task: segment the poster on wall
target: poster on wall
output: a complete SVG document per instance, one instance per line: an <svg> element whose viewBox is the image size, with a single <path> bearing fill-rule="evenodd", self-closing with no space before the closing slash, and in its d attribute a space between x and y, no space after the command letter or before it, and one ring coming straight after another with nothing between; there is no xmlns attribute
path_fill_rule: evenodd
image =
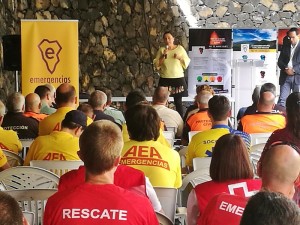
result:
<svg viewBox="0 0 300 225"><path fill-rule="evenodd" d="M51 84L56 87L63 83L68 83L74 86L77 92L77 97L79 90L79 67L78 44L78 20L72 20L66 21L62 20L21 20L21 34L22 56L22 94L26 95L33 92L38 85Z"/></svg>
<svg viewBox="0 0 300 225"><path fill-rule="evenodd" d="M196 92L196 87L200 85L207 84L213 87L216 93L228 93L229 96L231 92L231 71L232 49L231 51L232 43L232 29L189 29L189 54L191 61L188 72L188 91L190 96L194 96Z"/></svg>
<svg viewBox="0 0 300 225"><path fill-rule="evenodd" d="M261 85L267 82L275 83L275 86L277 82L276 69L277 58L276 53L277 31L276 29L233 29L233 58L235 62L235 67L242 66L243 62L251 64L251 69L249 66L249 70L254 76L254 81L255 85ZM243 74L238 74L241 76L245 76L244 72Z"/></svg>

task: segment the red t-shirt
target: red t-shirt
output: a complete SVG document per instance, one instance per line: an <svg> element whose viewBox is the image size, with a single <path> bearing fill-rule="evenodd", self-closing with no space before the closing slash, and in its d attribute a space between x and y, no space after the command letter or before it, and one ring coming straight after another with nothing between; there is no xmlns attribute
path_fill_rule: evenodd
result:
<svg viewBox="0 0 300 225"><path fill-rule="evenodd" d="M119 165L116 170L114 174L114 184L125 189L130 190L143 195L147 197L146 191L145 176L143 172L141 171L128 166L123 165ZM78 170L72 170L60 177L58 188L58 191L61 191L75 187L85 182L85 168L84 166L80 166Z"/></svg>
<svg viewBox="0 0 300 225"><path fill-rule="evenodd" d="M49 198L45 208L44 221L44 225L86 225L84 224L93 225L108 225L120 225L124 224L129 225L138 225L142 224L147 225L158 225L158 222L152 206L148 199L145 197L126 190L113 184L109 184L99 185L87 183L84 183L72 189L58 192Z"/></svg>
<svg viewBox="0 0 300 225"><path fill-rule="evenodd" d="M251 196L261 189L261 180L259 179L243 179L239 180L236 180L224 182L220 182L210 181L200 184L195 187L195 191L197 198L200 214L201 216L209 201L216 195L222 193L224 193L246 197L250 197Z"/></svg>
<svg viewBox="0 0 300 225"><path fill-rule="evenodd" d="M231 195L223 193L215 196L210 200L205 209L203 214L201 215L200 220L198 223L198 225L239 225L240 223L241 217L242 215L248 199L242 196L232 195Z"/></svg>

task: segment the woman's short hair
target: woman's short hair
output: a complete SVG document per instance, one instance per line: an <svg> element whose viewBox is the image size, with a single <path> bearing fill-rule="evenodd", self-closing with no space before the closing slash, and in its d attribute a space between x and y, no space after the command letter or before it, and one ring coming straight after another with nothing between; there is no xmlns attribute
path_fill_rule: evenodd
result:
<svg viewBox="0 0 300 225"><path fill-rule="evenodd" d="M292 92L288 97L286 101L287 122L287 123L286 127L290 130L291 130L295 137L300 138L300 92Z"/></svg>
<svg viewBox="0 0 300 225"><path fill-rule="evenodd" d="M80 152L81 157L88 172L95 174L101 174L112 169L115 161L117 157L120 157L121 151L123 147L123 139L121 131L117 125L110 121L106 120L100 120L94 122L87 127L81 135L79 140Z"/></svg>
<svg viewBox="0 0 300 225"><path fill-rule="evenodd" d="M212 180L221 182L231 180L246 179L253 178L254 175L253 172L248 153L247 148L243 140L240 136L231 134L226 134L218 139L212 153L212 158L210 166L210 175Z"/></svg>
<svg viewBox="0 0 300 225"><path fill-rule="evenodd" d="M198 86L196 88L196 93L198 94L203 91L207 91L211 93L213 96L215 94L214 89L210 86L206 84Z"/></svg>
<svg viewBox="0 0 300 225"><path fill-rule="evenodd" d="M131 140L140 141L158 140L159 135L160 123L160 119L156 111L152 106L143 104L138 104L128 109L125 113L125 118L129 135Z"/></svg>

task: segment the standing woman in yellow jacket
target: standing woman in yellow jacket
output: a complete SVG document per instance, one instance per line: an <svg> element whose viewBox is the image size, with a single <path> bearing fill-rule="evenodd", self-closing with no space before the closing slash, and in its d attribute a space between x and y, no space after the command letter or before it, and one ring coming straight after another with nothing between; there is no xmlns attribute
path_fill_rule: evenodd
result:
<svg viewBox="0 0 300 225"><path fill-rule="evenodd" d="M182 96L187 93L187 85L184 76L184 71L188 66L190 62L190 59L187 54L184 48L180 45L174 45L174 38L172 34L168 31L163 34L164 42L166 46L159 49L156 56L154 60L154 66L158 69L160 73L159 86L163 86L167 87L170 92L171 96L174 97L174 101L176 109L182 118L183 115Z"/></svg>

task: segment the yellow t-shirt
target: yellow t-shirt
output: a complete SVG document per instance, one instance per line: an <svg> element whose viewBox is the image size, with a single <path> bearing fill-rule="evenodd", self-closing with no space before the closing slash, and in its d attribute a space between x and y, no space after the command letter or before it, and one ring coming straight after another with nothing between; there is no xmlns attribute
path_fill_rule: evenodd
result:
<svg viewBox="0 0 300 225"><path fill-rule="evenodd" d="M80 160L79 156L77 155L77 151L79 151L79 138L72 135L66 132L62 131L53 131L50 135L46 135L37 137L33 142L30 147L25 159L24 165L29 165L31 160Z"/></svg>
<svg viewBox="0 0 300 225"><path fill-rule="evenodd" d="M69 111L70 111L75 109L71 107L60 107L62 108L58 108L56 112L50 115L44 119L39 123L39 136L43 135L47 135L51 133L53 131L60 131L61 129L61 123L65 116ZM91 118L87 117L87 124L89 125L93 122Z"/></svg>
<svg viewBox="0 0 300 225"><path fill-rule="evenodd" d="M160 134L157 140L157 141L166 146L170 148L171 148L171 145L170 144L163 134L163 132L160 128ZM122 126L122 130L123 140L125 142L130 141L130 140L128 132L126 123L125 122Z"/></svg>
<svg viewBox="0 0 300 225"><path fill-rule="evenodd" d="M130 166L137 169L143 171L150 181L153 186L168 187L172 187L179 188L182 184L181 172L180 159L178 152L170 148L163 145L157 141L147 141L139 142L131 140L125 143L122 152L121 164Z"/></svg>
<svg viewBox="0 0 300 225"><path fill-rule="evenodd" d="M0 150L0 167L2 167L7 163L7 159L5 155L1 149Z"/></svg>
<svg viewBox="0 0 300 225"><path fill-rule="evenodd" d="M190 62L190 59L187 54L184 48L180 45L178 45L175 49L171 50L168 50L167 57L163 62L161 66L159 67L158 65L160 57L162 56L164 51L165 47L161 47L158 51L155 59L154 60L154 64L156 68L160 71L160 76L163 78L179 78L184 77L184 71L188 66ZM179 57L183 60L179 60L174 58L174 54L177 54L177 57Z"/></svg>
<svg viewBox="0 0 300 225"><path fill-rule="evenodd" d="M8 150L13 152L17 154L22 150L22 145L20 141L16 132L12 130L4 130L1 126L0 128L0 149Z"/></svg>

